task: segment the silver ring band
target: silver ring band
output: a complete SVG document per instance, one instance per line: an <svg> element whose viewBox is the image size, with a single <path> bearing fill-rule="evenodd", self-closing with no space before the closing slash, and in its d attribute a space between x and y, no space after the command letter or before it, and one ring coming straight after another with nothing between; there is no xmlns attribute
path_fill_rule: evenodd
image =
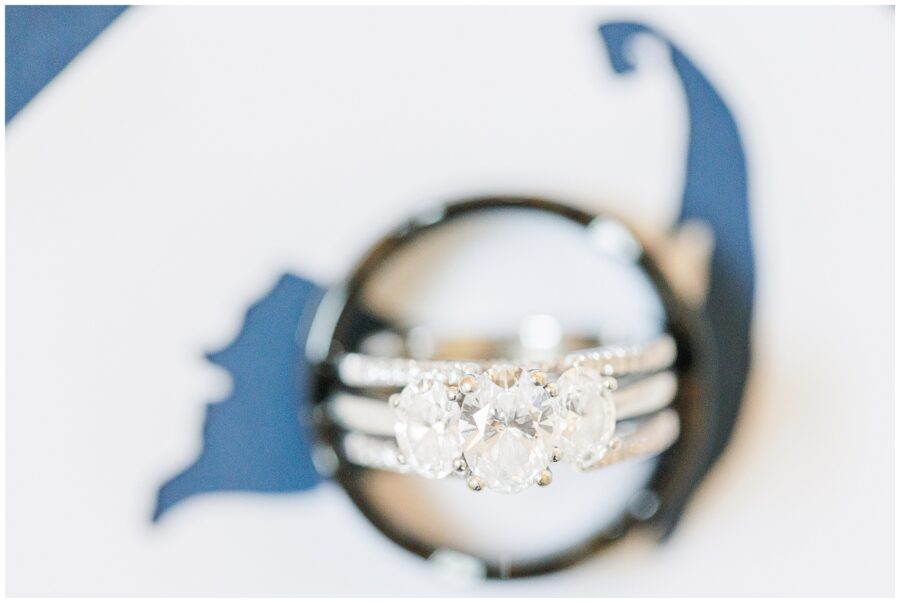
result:
<svg viewBox="0 0 900 603"><path fill-rule="evenodd" d="M449 384L456 383L466 374L480 374L495 365L511 362L503 359L479 360L421 360L375 356L357 353L348 353L338 358L336 365L339 379L346 385L352 387L402 387L413 382L427 379ZM676 356L676 345L671 335L665 334L646 343L623 346L606 346L580 350L552 359L526 362L529 367L555 376L570 368L581 367L591 369L605 376L618 377L633 374L658 372L671 366Z"/></svg>
<svg viewBox="0 0 900 603"><path fill-rule="evenodd" d="M617 424L615 437L607 453L590 465L579 468L583 470L591 470L634 459L652 457L665 451L677 440L680 430L680 423L677 413L670 409L664 409L641 419L626 421ZM375 436L355 431L345 433L342 439L343 452L348 461L359 466L401 473L413 473L412 469L399 452L396 441L391 438ZM465 476L464 471L452 475Z"/></svg>

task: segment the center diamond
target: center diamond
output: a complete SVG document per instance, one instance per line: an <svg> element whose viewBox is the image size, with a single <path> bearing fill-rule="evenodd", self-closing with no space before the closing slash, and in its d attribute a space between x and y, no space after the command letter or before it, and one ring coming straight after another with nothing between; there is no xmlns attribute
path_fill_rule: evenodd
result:
<svg viewBox="0 0 900 603"><path fill-rule="evenodd" d="M484 482L485 487L508 493L520 491L530 486L551 461L552 449L552 412L549 395L544 388L534 383L526 371L512 365L499 365L478 376L475 388L465 395L460 415L459 426L463 455L472 473Z"/></svg>

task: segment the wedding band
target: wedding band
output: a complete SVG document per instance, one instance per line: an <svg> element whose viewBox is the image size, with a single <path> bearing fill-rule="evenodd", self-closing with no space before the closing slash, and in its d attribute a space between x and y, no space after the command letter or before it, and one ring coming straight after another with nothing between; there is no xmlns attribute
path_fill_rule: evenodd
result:
<svg viewBox="0 0 900 603"><path fill-rule="evenodd" d="M609 450L605 455L580 469L591 470L630 460L646 458L658 455L670 447L678 438L680 426L678 415L674 410L664 409L641 419L619 423ZM401 453L395 440L391 438L375 436L351 430L342 437L343 454L353 464L376 469L402 473L416 473L415 468L410 465ZM488 485L481 477L467 473L465 466L461 464L451 475L465 477L469 489L479 491ZM547 468L539 471L531 478L538 486L548 486L552 481L552 472ZM526 488L531 483L521 482L511 492Z"/></svg>
<svg viewBox="0 0 900 603"><path fill-rule="evenodd" d="M385 357L359 353L348 353L341 356L336 363L338 378L346 385L352 387L403 387L415 381L427 379L449 384L456 383L465 375L479 374L498 364L509 362L503 359L487 360L420 360L407 358ZM646 343L623 346L604 346L575 351L559 357L529 362L529 368L553 375L575 367L591 369L605 376L614 377L654 372L668 368L674 362L676 355L676 346L672 336L665 334Z"/></svg>

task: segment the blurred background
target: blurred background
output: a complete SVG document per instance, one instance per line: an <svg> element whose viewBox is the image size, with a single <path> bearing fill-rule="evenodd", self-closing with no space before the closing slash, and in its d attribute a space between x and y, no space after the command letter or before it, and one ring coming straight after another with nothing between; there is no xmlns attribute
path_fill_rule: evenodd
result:
<svg viewBox="0 0 900 603"><path fill-rule="evenodd" d="M108 7L100 11L46 8L6 15L7 63L7 590L10 595L350 595L459 594L514 595L889 595L893 590L894 462L893 354L894 14L889 8L206 8ZM574 569L533 580L451 588L425 564L381 537L331 482L297 494L217 493L191 497L151 524L158 486L198 457L206 403L226 397L231 381L202 354L226 346L240 330L245 311L287 271L326 286L345 275L363 251L396 223L439 202L490 193L541 195L621 216L652 238L673 226L680 211L689 142L688 106L666 46L649 36L638 36L628 50L637 69L626 78L613 72L597 27L622 19L650 25L676 43L713 84L738 124L746 156L756 271L752 372L733 441L693 500L679 529L663 548L637 539Z"/></svg>

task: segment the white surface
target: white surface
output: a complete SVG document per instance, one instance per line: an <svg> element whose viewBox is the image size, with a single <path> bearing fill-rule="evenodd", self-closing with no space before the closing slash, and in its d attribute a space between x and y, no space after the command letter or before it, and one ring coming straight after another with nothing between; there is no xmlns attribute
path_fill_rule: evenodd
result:
<svg viewBox="0 0 900 603"><path fill-rule="evenodd" d="M227 380L200 357L232 339L245 308L287 269L329 283L385 228L431 201L491 190L552 195L591 207L610 207L650 228L661 228L675 215L683 177L686 125L681 91L658 48L642 48L642 66L633 78L613 76L595 28L600 20L624 16L646 20L670 34L718 86L742 128L748 154L759 284L755 310L755 364L746 406L731 448L696 497L673 541L658 550L635 542L604 558L547 578L481 587L483 594L882 594L893 591L893 401L892 368L893 16L889 9L579 9L349 10L132 8L16 118L7 131L8 302L7 477L7 586L10 594L437 594L449 592L424 564L379 537L334 485L299 495L225 494L191 499L154 528L149 522L155 487L196 455L203 405L227 391ZM850 367L846 349L864 362Z"/></svg>

